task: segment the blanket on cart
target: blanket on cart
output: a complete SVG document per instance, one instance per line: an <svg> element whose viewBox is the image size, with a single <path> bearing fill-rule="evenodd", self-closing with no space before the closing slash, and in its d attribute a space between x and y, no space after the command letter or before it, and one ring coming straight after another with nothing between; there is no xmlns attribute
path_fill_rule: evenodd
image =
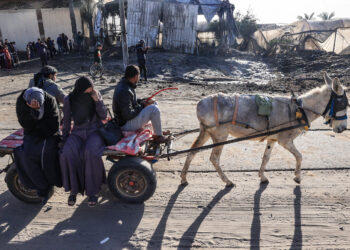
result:
<svg viewBox="0 0 350 250"><path fill-rule="evenodd" d="M124 138L115 145L106 147L106 149L127 154L128 155L136 155L139 153L144 142L148 140L152 137L152 132L153 130L151 125L147 124L143 129L136 131L123 131ZM0 141L0 149L15 149L23 144L23 129L20 129Z"/></svg>

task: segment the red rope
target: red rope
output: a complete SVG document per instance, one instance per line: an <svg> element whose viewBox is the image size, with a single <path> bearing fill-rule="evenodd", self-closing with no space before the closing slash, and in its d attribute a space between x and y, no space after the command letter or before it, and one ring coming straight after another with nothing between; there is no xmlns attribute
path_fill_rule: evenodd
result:
<svg viewBox="0 0 350 250"><path fill-rule="evenodd" d="M164 88L166 89L162 89L157 92L148 98L147 97L146 102L150 100L155 96L164 91L169 90L178 90L178 88Z"/></svg>

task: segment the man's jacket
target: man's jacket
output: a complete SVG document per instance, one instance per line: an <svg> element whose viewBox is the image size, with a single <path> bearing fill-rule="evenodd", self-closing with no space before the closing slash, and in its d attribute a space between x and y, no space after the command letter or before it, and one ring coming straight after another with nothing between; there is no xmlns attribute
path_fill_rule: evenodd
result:
<svg viewBox="0 0 350 250"><path fill-rule="evenodd" d="M115 118L117 121L119 126L123 126L126 122L136 117L141 111L144 107L136 97L135 89L136 87L131 84L126 78L122 78L122 79L118 84L115 89L113 97L113 104L112 106Z"/></svg>

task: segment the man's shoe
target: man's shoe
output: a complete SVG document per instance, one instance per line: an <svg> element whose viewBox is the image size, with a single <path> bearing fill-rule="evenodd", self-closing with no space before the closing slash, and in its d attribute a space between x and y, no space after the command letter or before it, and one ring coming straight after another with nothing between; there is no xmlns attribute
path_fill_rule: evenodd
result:
<svg viewBox="0 0 350 250"><path fill-rule="evenodd" d="M163 135L166 136L167 136L171 135L171 131L169 130L165 130L167 131L163 131Z"/></svg>
<svg viewBox="0 0 350 250"><path fill-rule="evenodd" d="M160 143L165 143L169 141L169 138L165 136L161 135L154 135L152 136L153 138L153 142Z"/></svg>

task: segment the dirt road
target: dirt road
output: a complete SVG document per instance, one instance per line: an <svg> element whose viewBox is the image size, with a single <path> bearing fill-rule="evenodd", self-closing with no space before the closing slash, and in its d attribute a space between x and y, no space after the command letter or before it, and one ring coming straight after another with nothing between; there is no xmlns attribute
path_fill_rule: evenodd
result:
<svg viewBox="0 0 350 250"><path fill-rule="evenodd" d="M257 172L265 147L264 143L244 142L225 147L221 160L221 166L236 186L226 190L209 160L210 152L200 152L191 165L187 187L181 187L179 177L185 158L177 158L170 161L162 160L154 165L158 179L157 189L152 198L143 204L135 205L123 203L112 197L105 185L101 194L100 204L94 208L88 208L86 197L79 196L76 207L66 206L67 195L59 188L46 206L29 205L16 200L7 189L5 182L0 181L0 235L1 249L160 249L178 248L182 249L195 248L308 249L350 249L350 161L349 150L350 132L335 135L329 131L310 131L296 140L296 145L303 154L302 183L298 186L293 180L294 158L280 146L274 149L268 169L274 171L266 172L271 184L260 186ZM262 91L262 85L268 93L275 94L282 87L272 84L281 76L262 61L256 62L241 56L225 61L231 65L203 66L203 71L187 70L194 79L181 78L176 82L176 72L168 77L165 71L159 75L155 69L152 82L137 89L139 96L144 97L163 87L178 86L180 91L160 95L157 99L161 108L164 127L175 132L198 127L194 106L202 96L220 91L254 93ZM39 62L33 62L18 70L10 72L0 72L0 137L5 137L19 126L16 120L14 105L20 90L26 86L33 72L37 71ZM52 63L60 69L59 82L68 91L77 77L86 74L86 69L76 66L79 60L71 58L68 64L58 59ZM121 76L118 63L110 62L107 66L108 71L104 79L96 80L96 86L102 93L106 103L110 106L114 86ZM228 82L245 76L239 74L227 76L222 69L232 67L243 69L255 69L246 71L248 81L244 86L239 83L220 85L218 79L226 77ZM196 134L182 138L174 143L176 149L189 148ZM203 75L212 74L214 83L204 84ZM320 118L311 127L326 129ZM0 166L4 167L8 161L8 157L0 158ZM186 60L174 54L171 63L177 60ZM260 79L267 84L252 84ZM108 169L111 163L105 162Z"/></svg>

